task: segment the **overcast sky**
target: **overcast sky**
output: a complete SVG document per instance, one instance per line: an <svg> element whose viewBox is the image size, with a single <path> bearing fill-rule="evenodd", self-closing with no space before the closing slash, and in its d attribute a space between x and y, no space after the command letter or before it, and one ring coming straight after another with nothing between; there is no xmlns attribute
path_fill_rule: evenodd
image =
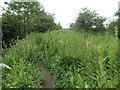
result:
<svg viewBox="0 0 120 90"><path fill-rule="evenodd" d="M75 22L76 17L77 17L79 12L82 7L87 7L92 9L93 10L97 10L98 14L101 14L99 15L104 16L108 18L109 19L113 19L116 17L113 17L115 12L118 10L118 1L120 1L120 0L39 0L43 5L46 11L51 12L49 13L54 13L55 15L55 19L56 17L55 21L58 22L60 22L63 27L64 28L68 28L70 23Z"/></svg>
<svg viewBox="0 0 120 90"><path fill-rule="evenodd" d="M86 7L91 8L93 10L97 10L98 14L100 14L100 15L108 18L109 19L114 19L115 17L114 18L114 14L118 9L118 1L120 1L120 0L39 0L47 12L55 14L54 17L56 18L55 21L55 22L59 23L57 22L60 22L63 28L68 28L70 23L74 23L76 18L77 17L79 12L81 8ZM3 2L5 1L9 1L7 0L1 0L0 5L1 6L3 6Z"/></svg>

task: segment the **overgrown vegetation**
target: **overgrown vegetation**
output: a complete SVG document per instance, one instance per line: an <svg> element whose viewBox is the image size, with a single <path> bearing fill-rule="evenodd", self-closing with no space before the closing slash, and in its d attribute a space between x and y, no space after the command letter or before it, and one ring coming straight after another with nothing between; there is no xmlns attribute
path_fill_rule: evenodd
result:
<svg viewBox="0 0 120 90"><path fill-rule="evenodd" d="M17 45L10 48L8 52L3 56L3 62L8 65L13 69L9 70L4 69L3 73L3 86L6 87L39 87L33 84L36 83L40 83L40 81L44 78L40 75L44 75L39 71L37 66L34 62L38 60L42 60L46 67L50 69L52 72L56 87L59 88L117 88L118 86L118 58L117 54L118 48L118 43L117 39L113 36L111 35L99 34L95 35L91 33L83 33L71 31L59 30L61 31L53 31L49 33L41 34L38 33L29 35L26 39L23 40L18 42Z"/></svg>
<svg viewBox="0 0 120 90"><path fill-rule="evenodd" d="M0 70L3 65L9 68L2 68L3 73L2 74L2 80L0 78L0 85L2 81L2 84L3 88L42 88L42 83L44 79L44 73L40 69L38 62L41 60L45 65L52 73L56 88L118 88L119 67L120 53L120 43L118 38L120 37L120 13L115 14L119 16L118 20L112 22L106 27L104 26L104 22L106 18L99 16L96 11L92 11L87 8L82 8L75 23L70 24L70 30L67 29L62 31L60 23L56 24L54 21L54 15L49 13L45 11L41 3L37 2L4 2L9 7L3 8L4 12L3 11L2 21L3 39L2 37L4 51L3 50L2 65L0 62ZM7 45L8 48L4 47Z"/></svg>
<svg viewBox="0 0 120 90"><path fill-rule="evenodd" d="M10 1L12 2L5 2L6 8L3 8L2 21L3 38L2 38L4 42L4 43L8 45L13 43L14 40L21 39L25 37L27 35L32 32L45 32L49 30L61 29L62 28L60 24L56 24L54 21L54 17L53 14L51 14L47 12L46 13L41 3L39 2L14 2Z"/></svg>
<svg viewBox="0 0 120 90"><path fill-rule="evenodd" d="M76 20L74 25L73 22L70 26L71 28L79 30L83 30L83 29L88 32L90 31L99 32L103 31L101 32L105 31L104 20L105 22L106 18L98 15L96 11L95 10L93 11L87 8L82 8L78 15L77 19Z"/></svg>
<svg viewBox="0 0 120 90"><path fill-rule="evenodd" d="M90 33L76 33L72 31L64 31L58 32L60 31L54 31L56 32L52 32L49 34L44 35L43 42L39 45L40 49L38 47L37 51L38 50L42 49L41 56L41 58L48 68L52 68L51 69L53 73L53 76L56 83L56 87L63 88L114 88L118 87L118 71L117 64L118 66L117 54L118 46L117 39L114 37L110 35L103 35L99 34L95 35Z"/></svg>
<svg viewBox="0 0 120 90"><path fill-rule="evenodd" d="M41 38L40 34L31 34L33 35L31 35L20 41L17 41L16 45L2 53L4 54L2 60L3 58L3 63L7 64L11 69L9 70L5 68L3 68L3 73L2 78L3 82L2 84L2 88L41 88L42 86L42 81L44 77L44 75L42 71L41 73L39 66L37 62L37 57L38 57L36 53L37 53L36 50L37 46L36 41L38 39L38 35L39 35L39 42Z"/></svg>

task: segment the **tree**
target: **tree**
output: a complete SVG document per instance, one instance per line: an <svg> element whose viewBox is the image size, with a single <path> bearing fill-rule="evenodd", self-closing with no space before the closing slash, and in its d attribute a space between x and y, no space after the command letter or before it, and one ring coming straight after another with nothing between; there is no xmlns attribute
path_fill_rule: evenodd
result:
<svg viewBox="0 0 120 90"><path fill-rule="evenodd" d="M75 24L76 23L72 23L69 25L69 29L70 29L74 28Z"/></svg>
<svg viewBox="0 0 120 90"><path fill-rule="evenodd" d="M54 29L57 30L63 29L62 28L62 27L60 23L59 21L59 23L55 25Z"/></svg>
<svg viewBox="0 0 120 90"><path fill-rule="evenodd" d="M75 23L75 28L79 29L79 30L83 29L87 31L105 31L105 28L103 23L105 20L105 18L101 16L100 16L95 12L97 11L91 11L90 9L86 8L82 8Z"/></svg>
<svg viewBox="0 0 120 90"><path fill-rule="evenodd" d="M114 21L114 20L110 22L110 23L107 28L107 31L112 34L115 35L115 26L118 30L118 36L120 39L120 6L118 6L119 8L117 12L116 12L114 16L117 16L119 18L117 19ZM120 2L119 3L120 5Z"/></svg>
<svg viewBox="0 0 120 90"><path fill-rule="evenodd" d="M24 35L28 34L30 28L28 27L32 25L29 24L31 24L31 20L29 20L37 15L42 14L40 13L44 13L44 10L41 4L37 2L11 2L9 3L5 2L6 5L8 5L8 8L4 9L5 13L2 15L5 16L8 18L14 17L12 18L16 21L11 23L18 24L19 30L22 32L23 29ZM34 23L33 21L32 24ZM23 28L20 28L21 27Z"/></svg>
<svg viewBox="0 0 120 90"><path fill-rule="evenodd" d="M120 0L118 3L119 7L118 5L119 8L118 9L118 36L120 39Z"/></svg>
<svg viewBox="0 0 120 90"><path fill-rule="evenodd" d="M118 20L114 21L115 20L111 21L107 28L107 31L111 34L115 35L115 26L118 26Z"/></svg>
<svg viewBox="0 0 120 90"><path fill-rule="evenodd" d="M9 43L12 39L16 40L17 39L21 39L23 38L28 34L32 32L45 32L50 29L51 31L55 26L57 24L55 24L53 15L46 12L45 11L42 5L38 2L8 2L10 3L5 2L5 3L7 6L7 8L3 8L4 12L2 16L3 20L2 24L3 32L3 41L5 41Z"/></svg>

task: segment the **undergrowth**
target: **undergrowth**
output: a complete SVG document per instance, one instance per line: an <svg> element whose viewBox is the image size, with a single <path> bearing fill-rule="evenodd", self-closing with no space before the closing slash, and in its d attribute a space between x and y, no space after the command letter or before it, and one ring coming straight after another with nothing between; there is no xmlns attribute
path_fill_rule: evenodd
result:
<svg viewBox="0 0 120 90"><path fill-rule="evenodd" d="M28 36L24 39L20 41L17 41L16 45L9 49L8 49L6 53L5 52L2 59L3 63L7 64L7 65L12 68L9 71L7 68L3 68L2 83L2 88L41 88L42 86L42 81L44 76L42 72L40 71L39 66L37 63L37 57L38 57L36 53L38 52L35 51L37 46L36 41L38 38L39 35L39 40L41 39L41 35L39 34L32 34Z"/></svg>
<svg viewBox="0 0 120 90"><path fill-rule="evenodd" d="M101 34L95 34L83 32L78 32L63 30L59 30L61 31L53 31L49 33L39 34L40 33L35 33L30 35L21 41L19 41L16 45L9 49L9 50L3 57L3 62L8 65L13 69L10 70L4 69L3 74L3 87L8 87L6 88L13 87L30 87L34 88L38 87L42 87L41 85L43 78L43 74L39 69L38 65L35 63L39 60L42 60L46 67L51 70L55 84L57 88L117 88L118 86L118 57L120 56L117 56L118 50L118 41L115 37L111 35Z"/></svg>
<svg viewBox="0 0 120 90"><path fill-rule="evenodd" d="M89 33L77 33L73 31L66 31L62 30L64 31L54 31L50 33L46 33L43 38L42 43L39 44L38 51L40 51L41 54L40 57L42 59L46 66L52 70L53 76L56 83L56 87L63 88L114 88L118 87L118 62L117 56L118 46L118 42L115 37L111 35L101 34L96 34L96 35Z"/></svg>

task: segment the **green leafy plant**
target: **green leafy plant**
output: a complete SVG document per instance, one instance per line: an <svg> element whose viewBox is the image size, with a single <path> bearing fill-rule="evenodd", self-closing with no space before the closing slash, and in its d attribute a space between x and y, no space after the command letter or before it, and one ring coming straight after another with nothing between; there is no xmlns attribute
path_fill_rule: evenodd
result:
<svg viewBox="0 0 120 90"><path fill-rule="evenodd" d="M3 77L2 86L4 88L41 88L42 86L42 81L44 77L43 71L42 73L39 66L37 63L36 63L39 58L38 57L36 53L35 54L36 50L37 44L36 45L37 34L34 34L34 33L29 36L28 36L24 39L20 41L19 39L16 44L16 45L6 51L6 53L4 53L3 58L3 62L6 63L1 65L8 67L9 69L9 67L5 65L5 64L9 65L11 69L9 70L5 68L3 68L2 79ZM40 35L39 40L41 37Z"/></svg>
<svg viewBox="0 0 120 90"><path fill-rule="evenodd" d="M38 66L36 62L39 60L43 60L42 61L45 65L52 73L56 88L117 88L118 86L118 62L117 58L119 57L117 53L119 48L118 45L118 40L113 36L109 34L109 35L98 33L97 34L84 32L78 32L61 30L59 31L53 31L49 33L43 33L45 34L37 33L33 33L28 36L24 39L20 41L17 41L17 44L11 48L7 50L3 56L3 62L11 67L12 68L8 71L7 69L4 69L3 74L3 86L8 88L11 87L15 87L19 88L20 87L31 88L42 87L43 73L40 71ZM90 42L86 41L90 40Z"/></svg>

